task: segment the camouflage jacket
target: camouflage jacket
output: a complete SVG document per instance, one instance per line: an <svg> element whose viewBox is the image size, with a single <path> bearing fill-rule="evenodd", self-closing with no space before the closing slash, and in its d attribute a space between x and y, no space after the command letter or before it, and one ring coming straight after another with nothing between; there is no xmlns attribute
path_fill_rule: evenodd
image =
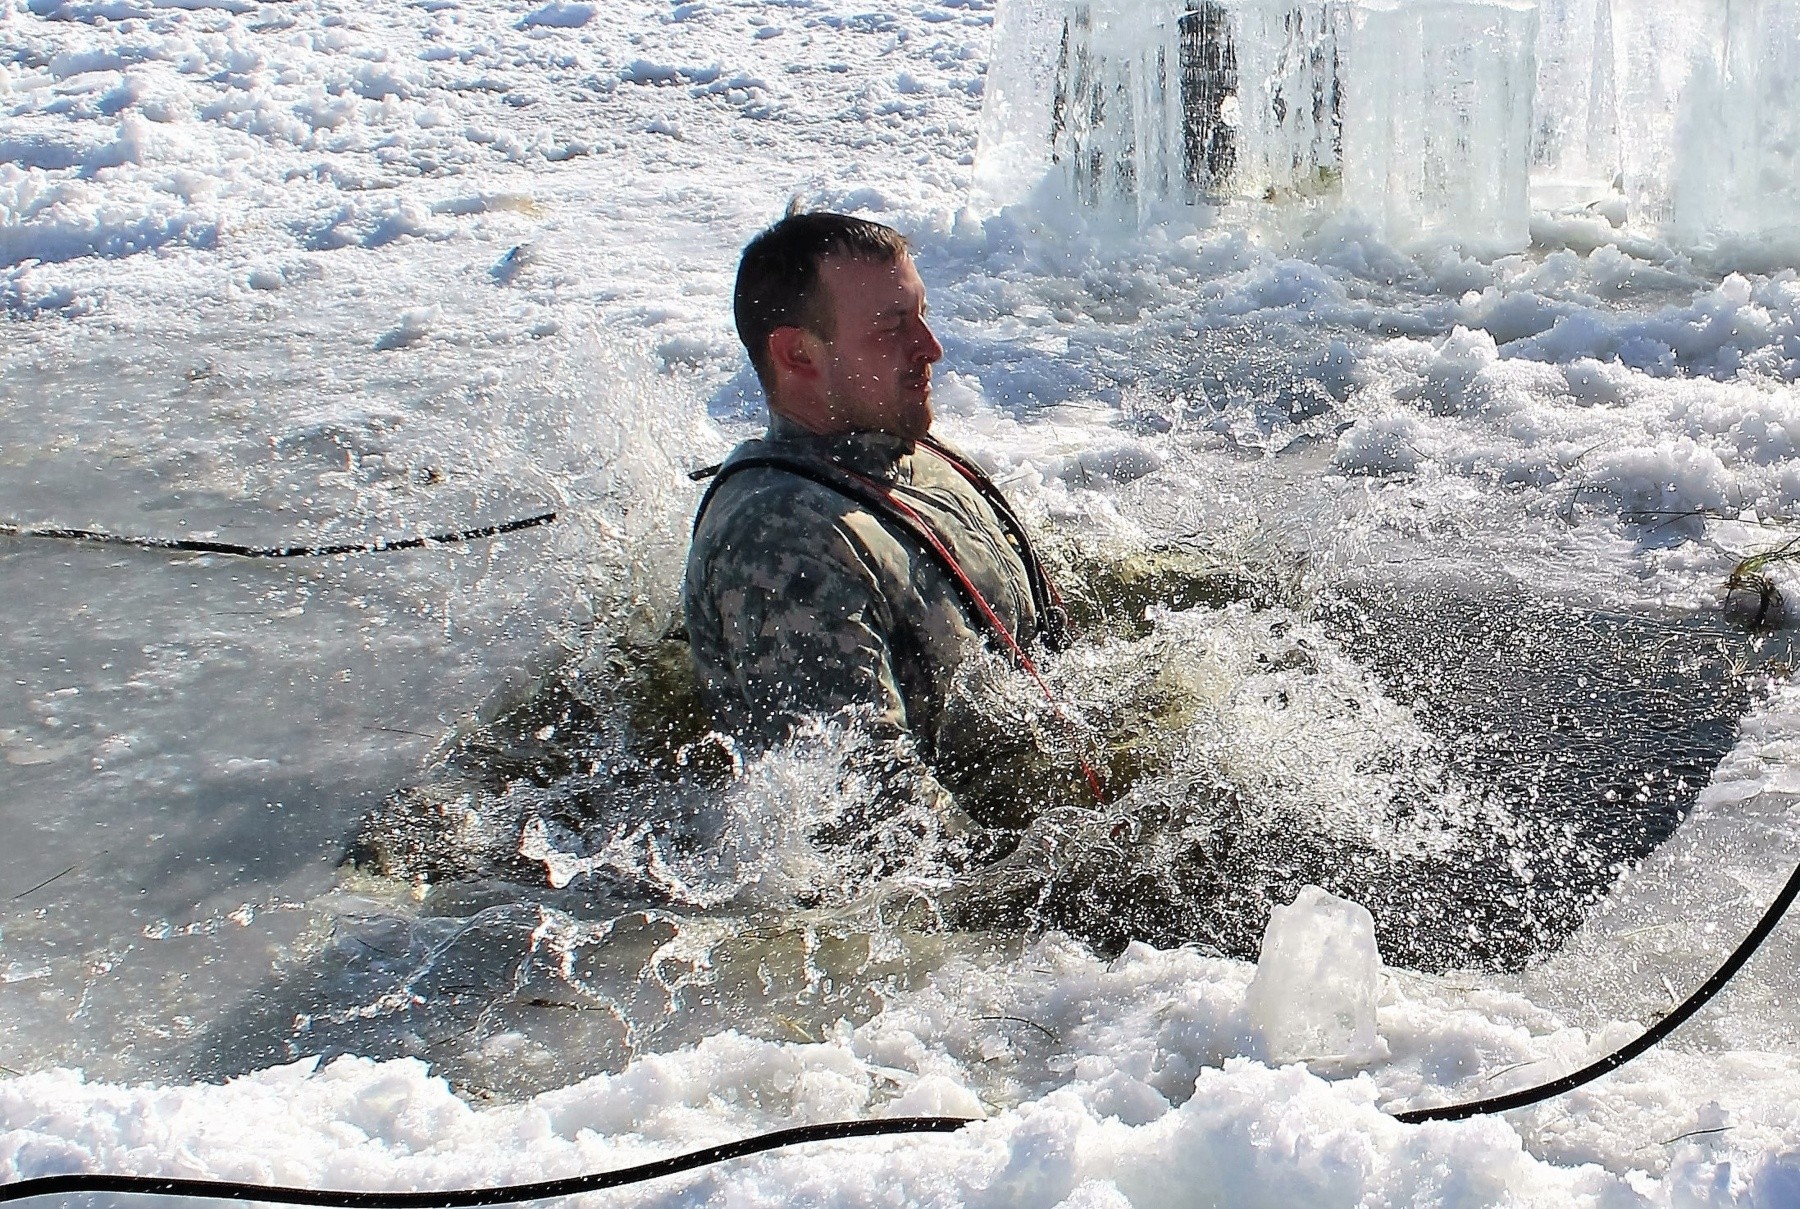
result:
<svg viewBox="0 0 1800 1209"><path fill-rule="evenodd" d="M685 571L684 602L689 635L707 702L722 728L763 747L783 740L800 718L859 708L876 739L906 739L928 761L941 749L946 699L957 667L987 635L949 575L904 527L847 494L777 467L740 469L722 481L697 523ZM901 438L877 432L822 438L776 416L764 438L742 443L726 462L771 455L830 471L844 468L886 485L925 521L1022 646L1037 632L1038 618L1026 565L987 500L944 458Z"/></svg>

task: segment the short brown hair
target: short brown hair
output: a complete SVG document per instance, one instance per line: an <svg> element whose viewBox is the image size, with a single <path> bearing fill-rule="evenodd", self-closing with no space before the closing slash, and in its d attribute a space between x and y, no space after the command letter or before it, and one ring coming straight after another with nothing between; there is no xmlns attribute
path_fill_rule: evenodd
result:
<svg viewBox="0 0 1800 1209"><path fill-rule="evenodd" d="M821 259L833 255L853 256L891 262L911 252L907 239L893 228L868 220L823 211L789 214L756 236L746 247L740 261L734 291L734 315L738 334L766 391L774 384L768 348L769 337L779 327L798 326L829 340L832 334L820 291L818 269Z"/></svg>

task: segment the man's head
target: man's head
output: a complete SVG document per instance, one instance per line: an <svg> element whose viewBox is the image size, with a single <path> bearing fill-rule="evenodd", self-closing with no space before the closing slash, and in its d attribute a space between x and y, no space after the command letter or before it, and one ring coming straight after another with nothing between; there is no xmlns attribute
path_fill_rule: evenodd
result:
<svg viewBox="0 0 1800 1209"><path fill-rule="evenodd" d="M791 214L756 237L744 250L733 299L737 327L773 411L821 434L880 430L916 441L931 427L930 368L943 351L925 321L925 291L902 235L880 223L822 212Z"/></svg>

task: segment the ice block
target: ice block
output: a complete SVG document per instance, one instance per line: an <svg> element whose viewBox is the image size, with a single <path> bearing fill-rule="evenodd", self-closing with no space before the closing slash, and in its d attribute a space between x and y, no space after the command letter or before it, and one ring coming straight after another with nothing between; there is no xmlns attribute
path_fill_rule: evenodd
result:
<svg viewBox="0 0 1800 1209"><path fill-rule="evenodd" d="M1347 76L1343 106L1343 203L1369 217L1387 238L1400 246L1447 243L1485 254L1519 250L1529 244L1529 183L1538 8L1529 0L1356 0L1351 11Z"/></svg>
<svg viewBox="0 0 1800 1209"><path fill-rule="evenodd" d="M1343 3L1287 0L1206 0L1183 17L1184 79L1205 78L1213 61L1229 62L1230 71L1218 73L1220 95L1217 107L1187 103L1192 142L1202 143L1206 156L1192 156L1196 186L1212 199L1247 198L1273 202L1334 192L1338 183L1343 61L1341 40L1346 10ZM1211 127L1206 122L1214 107L1219 113Z"/></svg>
<svg viewBox="0 0 1800 1209"><path fill-rule="evenodd" d="M1046 182L1081 208L1146 214L1162 203L1276 202L1334 192L1337 184L1344 0L1004 0L997 15L975 174L975 195L990 208L1019 201Z"/></svg>
<svg viewBox="0 0 1800 1209"><path fill-rule="evenodd" d="M1702 128L1718 119L1717 93L1729 6L1734 0L1614 0L1613 10L1622 171L1630 221L1642 228L1661 231L1674 223L1675 195L1687 189L1696 169L1706 170L1718 149L1696 146Z"/></svg>
<svg viewBox="0 0 1800 1209"><path fill-rule="evenodd" d="M1140 215L1158 201L1186 197L1187 187L1180 73L1179 20L1186 6L1179 0L1093 0L1069 6L1061 28L1051 102L1050 159L1071 198L1091 209L1125 211Z"/></svg>
<svg viewBox="0 0 1800 1209"><path fill-rule="evenodd" d="M1612 195L1620 169L1611 0L1540 0L1537 45L1537 71L1532 140L1532 200L1534 207L1551 209L1591 202Z"/></svg>
<svg viewBox="0 0 1800 1209"><path fill-rule="evenodd" d="M1698 252L1732 251L1734 257L1789 263L1800 257L1800 31L1800 0L1614 0L1623 169L1631 222L1668 238L1677 247Z"/></svg>

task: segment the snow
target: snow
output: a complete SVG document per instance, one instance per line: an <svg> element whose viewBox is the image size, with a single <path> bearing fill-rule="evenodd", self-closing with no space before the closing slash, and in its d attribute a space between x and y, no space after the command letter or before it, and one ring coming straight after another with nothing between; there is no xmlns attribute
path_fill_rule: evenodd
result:
<svg viewBox="0 0 1800 1209"><path fill-rule="evenodd" d="M1248 574L1305 581L1283 604L1152 609L1144 638L1086 645L1045 670L1096 716L1169 691L1189 711L1163 727L1176 758L1131 801L1153 806L1227 769L1261 829L1406 863L1504 835L1530 803L1493 803L1424 708L1360 662L1306 604L1373 583L1407 596L1513 590L1667 625L1706 620L1733 565L1788 540L1800 493L1800 286L1770 210L1705 209L1704 238L1639 220L1640 198L1529 214L1529 248L1501 255L1321 206L1284 225L1149 205L1116 225L1048 204L1016 132L1050 114L1041 7L952 0L494 5L461 0L270 4L13 0L0 11L0 520L270 544L437 533L557 509L557 524L470 546L278 566L6 540L0 612L0 819L0 1176L124 1170L377 1189L488 1184L619 1166L806 1120L938 1112L982 1119L957 1135L798 1148L614 1196L635 1203L1792 1205L1800 1195L1795 937L1786 926L1717 1003L1660 1048L1587 1089L1505 1117L1410 1128L1391 1112L1523 1088L1624 1043L1716 964L1788 874L1800 797L1800 692L1776 679L1706 761L1708 785L1670 838L1595 876L1607 895L1523 970L1410 968L1376 952L1378 927L1429 933L1451 890L1415 885L1416 919L1383 919L1322 893L1284 894L1262 966L1185 946L1101 955L1060 934L946 933L904 922L921 880L867 896L803 841L804 820L845 806L839 761L856 736L825 733L745 768L727 795L700 803L721 844L696 856L626 828L614 844L565 853L538 831L558 891L474 884L446 894L339 869L357 822L396 787L426 778L446 744L573 664L595 680L669 624L695 489L685 476L753 428L759 401L728 322L735 251L790 200L864 211L911 234L948 355L936 382L944 428L998 474L1031 523L1087 550L1128 551L1183 537ZM1750 174L1782 171L1785 68L1769 58L1742 79L1764 114ZM608 806L647 820L694 802L622 780ZM1515 851L1527 885L1582 851ZM1574 53L1557 78L1572 98L1600 70ZM1647 8L1613 0L1618 37ZM1632 112L1675 118L1673 94Z"/></svg>

